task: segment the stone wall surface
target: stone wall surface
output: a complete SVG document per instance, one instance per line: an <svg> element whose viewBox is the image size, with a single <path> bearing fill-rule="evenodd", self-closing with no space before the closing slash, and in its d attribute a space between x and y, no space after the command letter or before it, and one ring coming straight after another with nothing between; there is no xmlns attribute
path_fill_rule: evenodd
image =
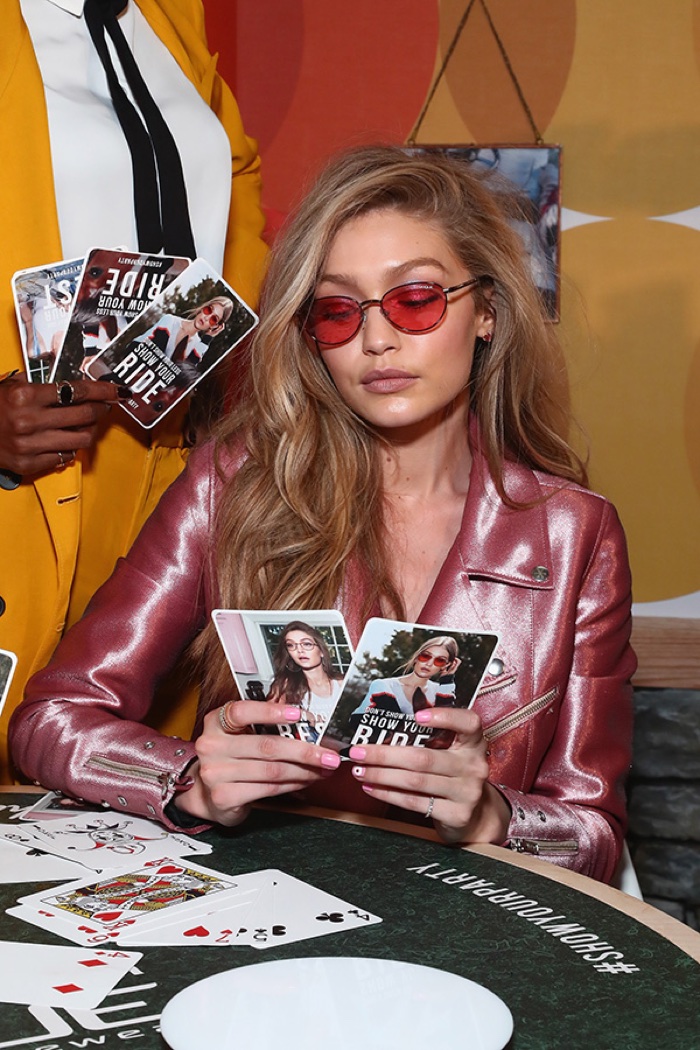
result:
<svg viewBox="0 0 700 1050"><path fill-rule="evenodd" d="M700 690L639 689L634 692L635 719L633 764L628 785L629 815L628 840L633 861L645 900L695 928L700 930Z"/></svg>

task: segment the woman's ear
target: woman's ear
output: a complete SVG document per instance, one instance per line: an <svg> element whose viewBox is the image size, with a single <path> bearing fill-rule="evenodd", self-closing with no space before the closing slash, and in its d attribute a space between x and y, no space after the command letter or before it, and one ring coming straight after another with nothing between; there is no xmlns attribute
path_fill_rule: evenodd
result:
<svg viewBox="0 0 700 1050"><path fill-rule="evenodd" d="M489 278L483 280L480 285L480 289L482 300L479 323L477 330L477 336L485 342L490 342L493 336L495 328L496 318L495 308L493 304L494 292L493 281Z"/></svg>
<svg viewBox="0 0 700 1050"><path fill-rule="evenodd" d="M494 308L490 304L486 303L485 304L477 330L477 334L484 342L488 343L492 340L495 330L496 320L496 316Z"/></svg>

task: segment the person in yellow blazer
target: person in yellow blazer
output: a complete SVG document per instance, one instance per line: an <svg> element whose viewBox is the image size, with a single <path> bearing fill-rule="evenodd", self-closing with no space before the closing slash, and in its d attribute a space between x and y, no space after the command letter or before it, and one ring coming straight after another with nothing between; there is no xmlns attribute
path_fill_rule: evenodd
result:
<svg viewBox="0 0 700 1050"><path fill-rule="evenodd" d="M17 667L0 719L0 783L13 779L7 751L7 720L20 699L28 676L46 663L66 627L79 618L94 591L110 574L117 558L125 552L162 493L184 467L183 413L172 412L153 432L140 429L117 406L106 412L102 395L81 408L92 424L89 448L82 449L64 469L43 466L38 474L24 468L21 483L0 489L0 534L3 543L0 570L0 648L17 654ZM3 175L0 190L0 376L24 368L11 288L11 276L16 270L53 262L63 257L54 190L48 123L42 78L18 0L4 0L0 42L0 122L3 144ZM255 306L266 250L261 237L264 221L260 206L259 160L255 142L245 136L235 99L219 75L206 43L202 0L136 0L143 16L228 132L232 158L232 193L224 261L224 276L247 302ZM11 450L13 436L8 433L9 405L25 382L20 376L0 381L0 470L19 472ZM159 724L164 731L187 735L195 712L184 702L177 713ZM61 457L54 450L47 459L59 466Z"/></svg>

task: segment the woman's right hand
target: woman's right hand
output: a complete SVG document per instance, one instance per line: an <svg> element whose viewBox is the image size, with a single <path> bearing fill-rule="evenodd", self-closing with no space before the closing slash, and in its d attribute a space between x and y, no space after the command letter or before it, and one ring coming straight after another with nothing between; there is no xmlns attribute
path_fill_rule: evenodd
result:
<svg viewBox="0 0 700 1050"><path fill-rule="evenodd" d="M192 787L176 796L177 808L204 820L232 827L246 818L251 802L303 789L337 770L342 760L334 750L276 734L257 735L252 730L253 725L277 726L297 722L301 714L298 707L255 701L239 700L225 705L226 723L234 728L231 732L224 729L218 708L204 718L203 732L195 743L197 760L186 772L195 780Z"/></svg>

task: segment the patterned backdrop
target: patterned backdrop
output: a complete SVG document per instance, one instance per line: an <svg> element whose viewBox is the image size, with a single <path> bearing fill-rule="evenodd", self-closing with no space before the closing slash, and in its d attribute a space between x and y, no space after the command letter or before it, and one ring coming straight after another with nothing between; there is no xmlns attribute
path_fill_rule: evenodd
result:
<svg viewBox="0 0 700 1050"><path fill-rule="evenodd" d="M700 4L691 0L485 0L543 140L563 147L562 321L560 327L570 365L574 407L590 446L592 485L616 502L628 533L639 612L700 617ZM220 68L237 93L247 129L259 139L264 165L264 202L274 227L329 152L351 144L378 140L402 142L409 136L468 0L205 0L210 44L221 53ZM476 1L418 135L418 142L528 143L534 138L484 14L481 0Z"/></svg>

